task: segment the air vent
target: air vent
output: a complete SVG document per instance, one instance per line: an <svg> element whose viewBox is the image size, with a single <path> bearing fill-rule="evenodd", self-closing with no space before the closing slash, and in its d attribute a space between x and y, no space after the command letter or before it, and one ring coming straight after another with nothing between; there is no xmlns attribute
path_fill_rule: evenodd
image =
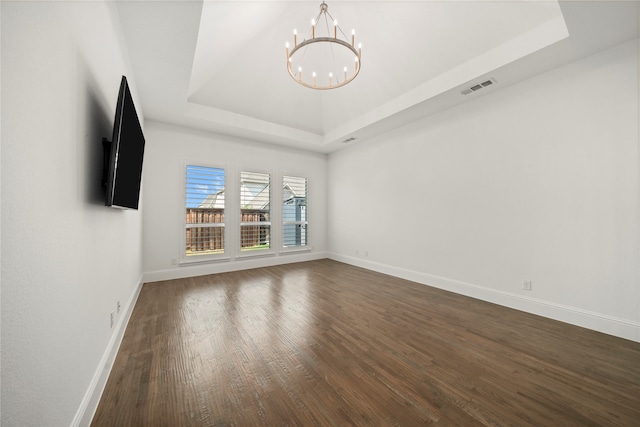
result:
<svg viewBox="0 0 640 427"><path fill-rule="evenodd" d="M342 143L348 143L353 141L357 139L355 137L351 137L349 138L348 138L342 141Z"/></svg>
<svg viewBox="0 0 640 427"><path fill-rule="evenodd" d="M474 85L467 88L462 91L461 94L466 95L475 92L484 88L488 86L492 85L496 83L495 79L491 78L491 79L485 81Z"/></svg>

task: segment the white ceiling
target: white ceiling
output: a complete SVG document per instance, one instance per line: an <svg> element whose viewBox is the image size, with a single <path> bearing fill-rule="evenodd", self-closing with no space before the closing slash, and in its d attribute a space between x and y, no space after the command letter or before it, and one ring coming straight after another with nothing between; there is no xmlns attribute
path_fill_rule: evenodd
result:
<svg viewBox="0 0 640 427"><path fill-rule="evenodd" d="M145 118L167 122L234 136L321 152L330 152L345 147L344 140L355 136L356 142L516 82L638 36L639 3L635 1L429 1L353 1L329 0L329 11L346 34L356 28L356 43L363 43L361 72L353 82L341 88L319 92L299 85L287 74L285 42L293 43L292 28L298 29L300 42L318 11L321 1L122 1L117 3L122 29L133 67L135 84ZM476 93L462 95L461 90L492 77L497 83Z"/></svg>

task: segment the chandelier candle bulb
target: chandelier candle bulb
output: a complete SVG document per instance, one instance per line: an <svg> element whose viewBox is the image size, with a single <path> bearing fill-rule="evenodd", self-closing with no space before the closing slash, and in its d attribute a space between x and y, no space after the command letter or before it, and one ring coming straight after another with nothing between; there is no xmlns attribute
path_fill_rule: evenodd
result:
<svg viewBox="0 0 640 427"><path fill-rule="evenodd" d="M315 19L313 19L311 20L312 30L312 38L315 38L315 26L316 24Z"/></svg>
<svg viewBox="0 0 640 427"><path fill-rule="evenodd" d="M314 72L312 73L313 79L313 86L316 87L316 72Z"/></svg>
<svg viewBox="0 0 640 427"><path fill-rule="evenodd" d="M351 44L353 48L355 45L355 29L352 30L351 39Z"/></svg>
<svg viewBox="0 0 640 427"><path fill-rule="evenodd" d="M337 27L338 29L337 24L338 26L337 21L337 20L334 20L334 38L337 38Z"/></svg>
<svg viewBox="0 0 640 427"><path fill-rule="evenodd" d="M299 77L299 81L302 81L302 67L298 67Z"/></svg>
<svg viewBox="0 0 640 427"><path fill-rule="evenodd" d="M295 29L294 28L293 33L294 47L297 46L297 30Z"/></svg>
<svg viewBox="0 0 640 427"><path fill-rule="evenodd" d="M344 79L346 82L347 78L347 68L345 65L344 70Z"/></svg>

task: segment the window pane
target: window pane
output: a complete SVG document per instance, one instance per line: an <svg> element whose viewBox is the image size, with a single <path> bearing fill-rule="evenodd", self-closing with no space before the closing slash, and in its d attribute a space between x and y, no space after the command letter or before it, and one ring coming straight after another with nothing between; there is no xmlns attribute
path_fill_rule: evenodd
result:
<svg viewBox="0 0 640 427"><path fill-rule="evenodd" d="M283 246L288 247L303 246L307 245L307 179L302 177L291 177L285 176L283 179Z"/></svg>
<svg viewBox="0 0 640 427"><path fill-rule="evenodd" d="M247 172L241 172L240 198L241 212L240 245L242 251L260 249L265 249L270 247L270 234L271 230L270 215L270 174Z"/></svg>
<svg viewBox="0 0 640 427"><path fill-rule="evenodd" d="M186 256L216 254L224 252L224 232L225 182L224 169L199 166L187 165L186 170L186 240L185 252Z"/></svg>

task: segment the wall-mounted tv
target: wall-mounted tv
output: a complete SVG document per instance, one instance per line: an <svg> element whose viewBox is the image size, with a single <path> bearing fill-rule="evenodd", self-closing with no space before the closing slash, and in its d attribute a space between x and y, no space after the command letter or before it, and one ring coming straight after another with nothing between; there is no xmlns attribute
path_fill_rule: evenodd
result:
<svg viewBox="0 0 640 427"><path fill-rule="evenodd" d="M140 123L129 88L126 77L122 76L118 97L113 129L112 142L103 139L105 155L105 170L103 174L103 184L106 188L106 196L105 205L125 209L138 209L142 172L145 140Z"/></svg>

